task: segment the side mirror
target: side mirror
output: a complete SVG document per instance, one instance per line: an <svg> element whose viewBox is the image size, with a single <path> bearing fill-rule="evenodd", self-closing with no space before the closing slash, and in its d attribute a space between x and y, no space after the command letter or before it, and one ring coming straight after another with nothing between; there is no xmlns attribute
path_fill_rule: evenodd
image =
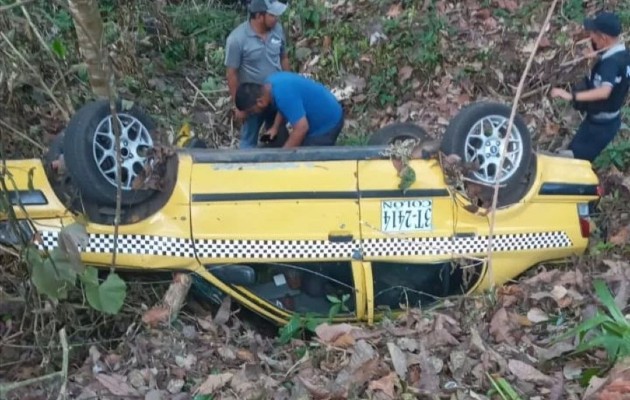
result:
<svg viewBox="0 0 630 400"><path fill-rule="evenodd" d="M225 283L228 284L245 286L254 284L256 281L256 275L254 270L252 267L245 265L234 264L230 265L223 265L209 268L208 271L216 277Z"/></svg>

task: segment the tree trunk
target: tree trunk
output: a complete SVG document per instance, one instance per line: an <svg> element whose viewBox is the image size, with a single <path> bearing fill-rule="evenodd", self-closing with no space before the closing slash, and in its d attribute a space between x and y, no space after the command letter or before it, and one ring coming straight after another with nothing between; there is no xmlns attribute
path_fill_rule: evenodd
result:
<svg viewBox="0 0 630 400"><path fill-rule="evenodd" d="M91 87L94 94L99 97L108 98L108 64L104 57L102 36L103 38L103 25L99 9L97 0L68 0L68 4L72 14L77 35L80 53L87 65Z"/></svg>

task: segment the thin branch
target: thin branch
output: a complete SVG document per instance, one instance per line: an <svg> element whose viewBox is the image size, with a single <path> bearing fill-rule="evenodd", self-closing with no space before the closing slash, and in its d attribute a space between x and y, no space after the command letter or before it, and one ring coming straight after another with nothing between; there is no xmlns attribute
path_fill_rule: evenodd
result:
<svg viewBox="0 0 630 400"><path fill-rule="evenodd" d="M67 385L69 365L69 349L67 341L67 337L65 327L59 331L60 341L63 349L62 356L62 384L57 400L63 400L67 398Z"/></svg>
<svg viewBox="0 0 630 400"><path fill-rule="evenodd" d="M487 251L488 255L488 273L490 280L491 287L494 287L494 281L492 261L492 251L493 237L495 225L496 210L501 176L503 171L501 167L503 164L506 156L507 148L510 139L517 108L523 89L525 81L540 44L542 38L546 29L549 24L554 11L559 0L554 0L549 9L544 23L541 28L525 68L522 74L513 102L510 116L507 128L506 136L503 142L503 146L499 163L499 167L494 188L493 199L491 207L490 221L488 243Z"/></svg>
<svg viewBox="0 0 630 400"><path fill-rule="evenodd" d="M0 13L7 11L13 8L22 6L33 2L35 0L23 0L12 4L4 6L0 6Z"/></svg>
<svg viewBox="0 0 630 400"><path fill-rule="evenodd" d="M48 53L50 55L53 62L62 82L62 90L65 94L64 98L67 108L72 115L75 112L70 98L69 91L64 78L64 74L57 60L55 55L50 48L46 43L42 37L39 31L33 22L30 15L24 6L22 4L21 10L28 22L31 28L35 35L38 39L41 45Z"/></svg>
<svg viewBox="0 0 630 400"><path fill-rule="evenodd" d="M187 82L196 90L196 93L200 95L213 110L214 111L216 111L216 108L203 93L187 76L186 78Z"/></svg>
<svg viewBox="0 0 630 400"><path fill-rule="evenodd" d="M51 90L46 84L43 79L40 73L26 60L22 54L5 35L4 32L0 32L0 34L4 40L11 48L16 55L31 71L34 74L38 77L41 85L44 90L55 104L61 112L66 122L68 122L70 119L69 115L67 111L60 103Z"/></svg>
<svg viewBox="0 0 630 400"><path fill-rule="evenodd" d="M0 120L0 124L11 131L12 133L29 142L36 147L43 151L45 150L45 147L31 138L29 136L13 127L1 119Z"/></svg>

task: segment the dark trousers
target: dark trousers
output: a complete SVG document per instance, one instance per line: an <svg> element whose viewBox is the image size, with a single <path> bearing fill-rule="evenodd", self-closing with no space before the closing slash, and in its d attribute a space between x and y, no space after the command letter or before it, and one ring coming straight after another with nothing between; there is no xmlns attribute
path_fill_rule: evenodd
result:
<svg viewBox="0 0 630 400"><path fill-rule="evenodd" d="M567 148L573 152L574 158L586 160L592 162L614 138L621 126L621 120L620 116L609 120L595 120L587 116L580 125L576 134Z"/></svg>
<svg viewBox="0 0 630 400"><path fill-rule="evenodd" d="M331 146L335 145L337 139L344 125L345 119L343 112L340 120L332 129L325 133L315 136L309 136L308 132L302 143L301 146Z"/></svg>

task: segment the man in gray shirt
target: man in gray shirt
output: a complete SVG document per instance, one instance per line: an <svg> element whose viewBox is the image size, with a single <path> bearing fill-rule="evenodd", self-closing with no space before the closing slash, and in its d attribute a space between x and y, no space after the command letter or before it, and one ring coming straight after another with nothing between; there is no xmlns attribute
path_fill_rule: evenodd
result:
<svg viewBox="0 0 630 400"><path fill-rule="evenodd" d="M290 67L286 49L286 38L278 19L285 12L287 5L275 0L252 0L249 6L250 15L249 20L244 22L234 29L227 38L225 64L227 69L226 76L232 100L234 101L237 89L240 83L250 82L262 84L267 76L274 72L282 70L289 71ZM256 147L258 142L258 133L264 121L267 128L272 126L277 115L277 111L272 107L262 113L249 115L238 110L235 111L237 119L245 119L241 131L240 148L249 148ZM279 135L288 135L285 127Z"/></svg>

